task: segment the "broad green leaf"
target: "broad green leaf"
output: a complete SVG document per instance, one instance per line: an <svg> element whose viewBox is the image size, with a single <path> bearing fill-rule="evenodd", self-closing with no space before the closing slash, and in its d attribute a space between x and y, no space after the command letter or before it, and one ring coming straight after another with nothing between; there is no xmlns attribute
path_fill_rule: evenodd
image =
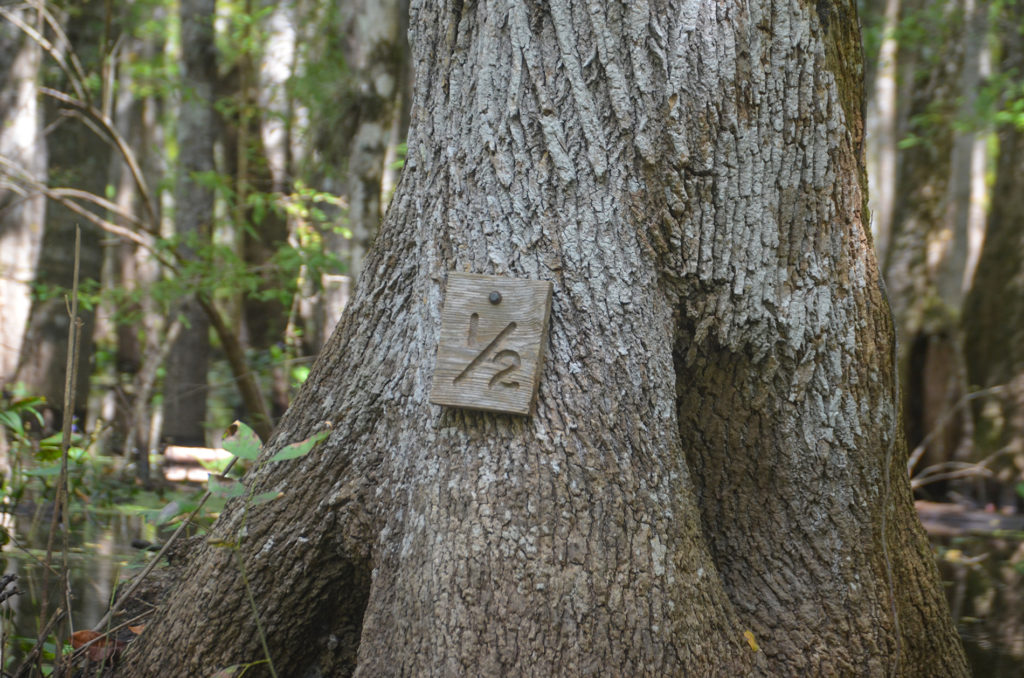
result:
<svg viewBox="0 0 1024 678"><path fill-rule="evenodd" d="M260 452L261 444L260 440L253 430L241 421L235 421L227 430L223 439L223 447L234 456L244 459L251 460L256 460Z"/></svg>
<svg viewBox="0 0 1024 678"><path fill-rule="evenodd" d="M330 430L326 430L320 432L301 442L291 444L281 449L272 456L269 461L273 462L297 458L305 455L312 450L315 445L330 435Z"/></svg>

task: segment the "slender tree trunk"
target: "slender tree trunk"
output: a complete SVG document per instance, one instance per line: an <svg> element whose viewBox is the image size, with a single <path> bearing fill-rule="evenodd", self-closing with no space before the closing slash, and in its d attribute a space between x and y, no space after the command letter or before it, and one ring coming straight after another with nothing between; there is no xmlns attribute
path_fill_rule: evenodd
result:
<svg viewBox="0 0 1024 678"><path fill-rule="evenodd" d="M179 163L175 199L175 228L179 237L197 247L208 241L212 230L214 201L213 190L196 174L215 171L213 152L216 131L216 115L213 108L215 90L217 57L213 32L214 0L182 0L179 10L182 26L182 75L184 92L178 122ZM185 300L181 312L185 325L169 354L165 381L163 437L169 443L205 446L205 428L209 342L209 323L197 300Z"/></svg>
<svg viewBox="0 0 1024 678"><path fill-rule="evenodd" d="M903 197L895 207L886 257L885 274L892 300L901 344L901 370L906 412L906 432L910 446L925 446L918 469L966 455L971 421L953 410L966 389L959 328L963 279L967 263L967 236L970 207L973 134L958 131L959 125L969 125L978 81L980 41L984 37L985 3L965 0L943 6L939 13L931 3L909 0L903 3L905 24L917 27L917 37L901 44L900 69L911 82L905 105L911 144L901 152L895 195ZM935 496L943 496L943 485L934 489Z"/></svg>
<svg viewBox="0 0 1024 678"><path fill-rule="evenodd" d="M233 67L230 76L219 89L235 99L231 114L223 118L226 171L232 177L235 188L234 227L240 244L241 256L249 269L258 272L261 279L254 293L243 293L239 297L241 340L250 353L263 352L284 338L288 317L288 305L279 297L280 272L272 268L273 257L281 247L287 245L288 225L285 215L269 207L254 209L247 203L250 196L268 198L272 192L283 190L285 178L282 173L275 177L263 134L264 101L260 101L265 68L258 55L250 50L242 53ZM287 389L281 389L280 368L272 366L271 393L272 415L276 420L287 407L289 396ZM245 35L243 41L255 41L255 35ZM278 160L283 160L283 153L277 152ZM269 83L281 88L284 83ZM248 31L255 31L258 27L250 26ZM270 114L270 118L277 122L277 116ZM247 413L248 420L256 413Z"/></svg>
<svg viewBox="0 0 1024 678"><path fill-rule="evenodd" d="M258 465L246 481L252 492L280 491L275 502L229 504L182 582L125 658L127 676L200 675L264 657L262 638L280 675L848 675L965 676L967 669L923 532L912 509L899 417L892 326L866 232L859 32L852 2L812 6L795 2L661 5L563 0L533 4L413 2L411 20L416 83L408 162L355 298L265 454L330 426L333 435L306 458ZM555 288L536 412L523 417L446 408L428 403L448 271L550 280Z"/></svg>
<svg viewBox="0 0 1024 678"><path fill-rule="evenodd" d="M23 171L32 180L43 183L46 179L47 157L42 128L42 118L37 89L43 50L7 19L0 18L0 85L0 319L0 384L9 384L14 377L31 306L30 286L35 275L43 234L45 211L45 198L25 188L20 176ZM27 10L10 10L29 26L35 23L33 14Z"/></svg>
<svg viewBox="0 0 1024 678"><path fill-rule="evenodd" d="M347 243L335 234L329 234L328 246L338 252L347 250L349 254L349 275L356 281L363 268L367 250L375 237L382 215L382 182L393 123L399 111L403 86L401 78L407 62L407 46L399 33L404 24L401 11L408 12L408 3L401 0L351 0L341 4L339 33L346 36L345 59L352 75L352 82L346 95L351 98L348 114L353 119L345 124L351 136L343 141L346 153L347 178L345 188L348 204L347 224L352 234L351 242Z"/></svg>
<svg viewBox="0 0 1024 678"><path fill-rule="evenodd" d="M70 321L65 294L59 294L34 302L19 361L17 379L24 382L29 391L47 397L49 411L58 418L50 424L59 428L59 414L64 399L68 330ZM76 117L50 99L46 104L48 126L49 182L51 186L68 187L103 196L106 182L106 160L109 156L109 148L103 139ZM102 234L97 227L65 207L52 203L47 208L45 232L35 282L43 287L71 289L74 264L76 226L82 229L80 275L81 284L98 283L101 277L103 250L101 244ZM69 13L65 26L69 42L67 49L72 50L89 71L98 72L105 38L105 3L99 0L89 0L78 5L75 12ZM80 305L79 316L82 320L79 367L76 384L75 413L83 425L87 408L93 349L94 310Z"/></svg>
<svg viewBox="0 0 1024 678"><path fill-rule="evenodd" d="M999 154L986 237L972 287L965 304L964 321L966 359L970 383L977 388L1001 388L977 408L978 428L976 438L979 459L998 453L1001 457L994 465L1004 496L981 495L980 499L1013 505L1019 502L1014 492L1021 481L1021 463L1024 458L1024 258L1021 254L1024 250L1024 204L1020 198L1024 189L1024 133L1011 122L999 128ZM1001 70L1009 75L1024 72L1024 42L1020 30L1024 23L1024 9L1019 2L1005 6L1000 33L1003 55Z"/></svg>
<svg viewBox="0 0 1024 678"><path fill-rule="evenodd" d="M875 68L871 78L865 80L871 88L867 103L867 123L866 148L870 186L871 227L877 256L882 262L886 259L892 228L893 211L896 203L897 145L900 139L898 68L898 43L896 35L900 13L900 0L883 0L873 3L879 10L875 28L880 34L879 48L874 60Z"/></svg>
<svg viewBox="0 0 1024 678"><path fill-rule="evenodd" d="M105 447L110 453L138 455L140 473L148 469L149 417L139 419L138 412L149 409L137 407L136 398L147 398L152 392L142 387L140 373L147 358L147 338L165 332L163 316L155 313L156 303L147 295L139 295L139 291L156 282L160 273L150 254L128 240L123 239L108 248L104 286L117 290L133 302L125 302L123 297L100 311L114 322L111 330L115 347L114 365L116 385L106 397L104 417L113 424ZM142 60L154 60L163 48L152 39L122 37L120 57L116 64L118 81L114 118L119 133L133 149L150 192L154 192L167 168L161 166L162 157L155 152L160 146L157 115L160 103L156 95L140 96L129 64ZM135 180L118 151L111 149L109 184L116 190L116 203L122 212L144 218L147 212ZM166 20L166 9L155 8L151 17L158 21ZM128 229L134 228L128 220L112 215L111 219ZM132 35L136 27L130 23L121 27L125 34ZM142 10L137 3L132 6L135 11ZM159 220L151 226L159 229ZM147 454L145 464L140 457Z"/></svg>

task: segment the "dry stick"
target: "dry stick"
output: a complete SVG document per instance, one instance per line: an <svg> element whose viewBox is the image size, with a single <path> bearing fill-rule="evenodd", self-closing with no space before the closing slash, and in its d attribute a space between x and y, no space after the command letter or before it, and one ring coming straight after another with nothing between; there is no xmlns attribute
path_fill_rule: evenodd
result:
<svg viewBox="0 0 1024 678"><path fill-rule="evenodd" d="M68 486L68 456L75 403L75 388L78 358L78 343L81 333L81 322L78 316L78 286L80 267L80 248L81 242L80 227L76 226L76 234L72 293L69 310L70 322L68 340L62 425L62 453L60 474L58 480L52 518L47 543L46 568L43 574L43 585L41 610L44 615L48 607L48 593L49 573L53 550L55 533L60 529L62 536L62 560L61 575L62 597L66 601L70 599L70 593L67 589L68 581ZM59 637L56 646L56 662L60 662L62 646ZM46 637L42 632L37 640L37 645L42 645Z"/></svg>
<svg viewBox="0 0 1024 678"><path fill-rule="evenodd" d="M94 631L100 632L120 609L123 602L128 600L141 583L153 570L172 544L176 541L187 525L189 525L197 515L211 495L211 491L207 489L196 507L182 522L156 555L150 561L140 574L135 577L125 593L112 603L104 617L93 627ZM237 461L238 457L233 457L219 476L227 480L227 474Z"/></svg>
<svg viewBox="0 0 1024 678"><path fill-rule="evenodd" d="M10 22L34 41L46 52L51 56L66 76L78 95L82 97L87 96L87 91L82 89L81 81L66 62L60 49L42 35L39 31L25 23L16 14L0 6L0 16Z"/></svg>
<svg viewBox="0 0 1024 678"><path fill-rule="evenodd" d="M200 307L209 320L223 347L244 404L252 417L252 428L263 441L268 440L271 432L271 419L258 384L249 367L244 351L237 337L214 304L202 292L195 294ZM82 216L105 231L125 238L141 246L155 256L161 264L176 272L179 268L151 244L134 232L103 219L67 197L67 189L61 189L57 192L27 178L18 177L34 189ZM88 198L92 203L101 204L94 198ZM180 255L176 252L171 254L180 261ZM5 159L0 156L0 165L5 165Z"/></svg>
<svg viewBox="0 0 1024 678"><path fill-rule="evenodd" d="M131 148L118 132L110 118L90 103L70 96L63 92L51 88L41 87L40 92L72 107L94 120L118 151L127 165L142 199L150 220L155 228L160 228L155 203L137 160Z"/></svg>

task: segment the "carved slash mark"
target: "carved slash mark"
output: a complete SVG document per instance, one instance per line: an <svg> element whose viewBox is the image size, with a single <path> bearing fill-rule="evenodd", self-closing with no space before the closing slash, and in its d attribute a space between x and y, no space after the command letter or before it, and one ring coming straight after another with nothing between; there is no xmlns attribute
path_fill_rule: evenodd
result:
<svg viewBox="0 0 1024 678"><path fill-rule="evenodd" d="M517 351L506 349L495 353L491 359L492 362L501 363L505 368L500 370L490 379L488 387L492 388L497 382L504 386L517 389L519 385L518 381L502 380L505 376L518 369L521 364L521 359ZM453 380L453 384L458 383L482 362L488 358L499 346L502 341L515 330L517 326L515 322L510 322L504 329L500 331ZM471 316L467 336L467 346L476 347L478 343L479 314L473 312Z"/></svg>

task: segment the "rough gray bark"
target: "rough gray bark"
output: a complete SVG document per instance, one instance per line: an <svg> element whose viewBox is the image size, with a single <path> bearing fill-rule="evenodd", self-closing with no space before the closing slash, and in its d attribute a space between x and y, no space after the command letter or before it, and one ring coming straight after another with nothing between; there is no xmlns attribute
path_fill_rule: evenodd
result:
<svg viewBox="0 0 1024 678"><path fill-rule="evenodd" d="M0 318L0 384L10 383L14 375L31 306L30 290L42 241L45 212L45 198L24 189L20 176L23 171L34 181L45 181L47 162L46 148L42 131L42 115L36 90L43 50L7 19L0 18L0 70ZM34 20L28 10L11 9L24 21L33 24Z"/></svg>
<svg viewBox="0 0 1024 678"><path fill-rule="evenodd" d="M925 538L912 510L894 379L892 326L865 230L859 44L854 5L666 3L555 0L539 4L413 2L411 20L416 84L408 162L351 307L270 443L269 451L333 425L331 438L304 459L258 466L247 481L253 492L280 490L281 498L258 506L230 503L195 561L192 576L177 588L127 656L126 675L200 674L263 656L239 567L243 567L274 665L288 675L964 675L968 674ZM535 414L527 418L442 408L427 403L447 273L452 270L551 280L555 287L546 362Z"/></svg>
<svg viewBox="0 0 1024 678"><path fill-rule="evenodd" d="M178 120L179 161L175 202L175 226L177 234L186 244L190 238L194 248L209 240L212 227L214 200L212 188L193 177L196 172L210 172L215 169L213 151L216 134L216 116L213 106L215 91L217 57L213 34L214 0L182 0L179 9L182 26L182 77L184 93ZM181 313L186 323L169 353L165 380L163 438L171 444L205 446L205 427L209 341L209 322L195 299L183 300Z"/></svg>

